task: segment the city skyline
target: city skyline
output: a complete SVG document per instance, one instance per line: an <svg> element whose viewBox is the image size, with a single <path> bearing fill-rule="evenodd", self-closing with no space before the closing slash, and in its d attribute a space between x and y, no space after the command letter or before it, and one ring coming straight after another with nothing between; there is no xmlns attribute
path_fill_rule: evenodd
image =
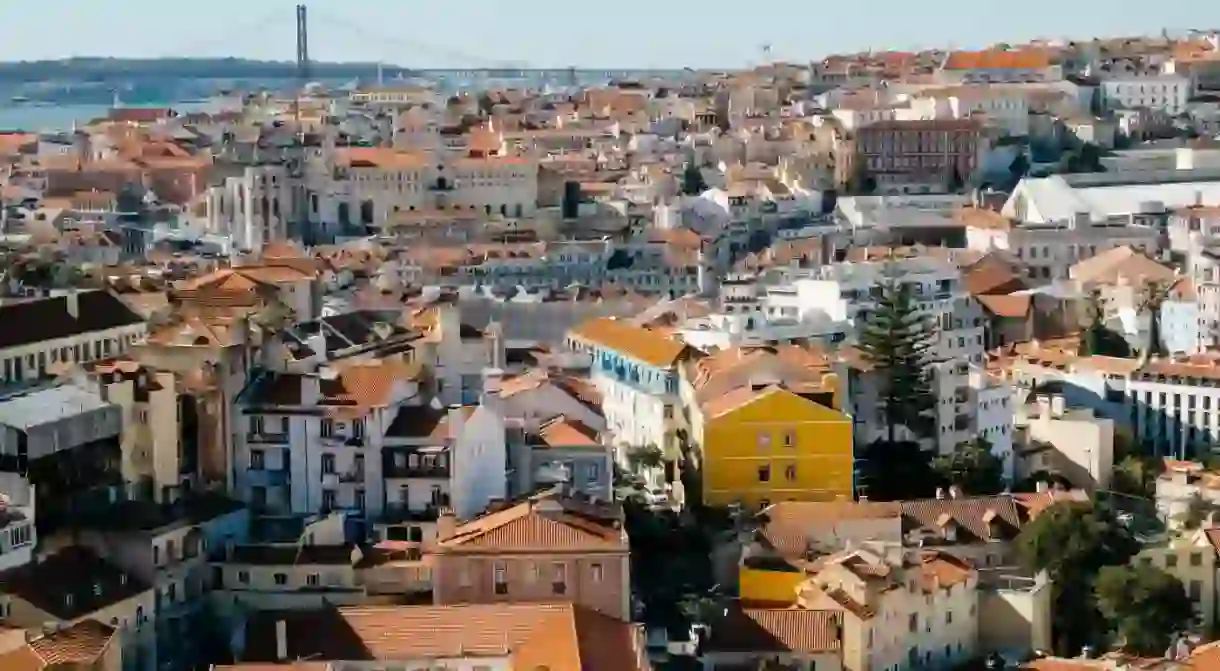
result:
<svg viewBox="0 0 1220 671"><path fill-rule="evenodd" d="M407 67L504 67L723 68L746 67L763 60L762 44L770 45L769 59L803 62L832 53L929 48L975 48L1002 41L1159 33L1162 26L1178 32L1219 22L1220 10L1208 17L1198 2L1175 3L1161 9L1153 27L1146 18L1120 13L1098 16L1084 8L1037 0L1024 3L1022 13L996 22L995 13L979 11L978 3L944 1L916 6L894 0L816 7L787 0L769 4L767 13L735 12L728 4L706 3L695 9L631 0L616 2L613 12L579 12L554 0L536 0L524 6L475 0L461 5L406 6L378 0L351 7L334 0L309 1L311 57L325 62L379 62ZM183 16L149 0L127 0L109 4L47 0L37 3L9 3L0 9L0 23L12 26L55 24L56 39L48 40L37 31L12 31L0 45L0 61L44 60L83 56L127 58L230 57L285 61L294 59L293 0L260 1L258 13L237 0L214 0L206 11Z"/></svg>

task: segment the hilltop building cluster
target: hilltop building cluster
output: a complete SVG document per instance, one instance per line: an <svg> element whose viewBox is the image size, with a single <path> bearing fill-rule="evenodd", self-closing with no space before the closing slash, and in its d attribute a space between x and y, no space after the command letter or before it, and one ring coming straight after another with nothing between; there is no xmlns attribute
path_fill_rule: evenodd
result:
<svg viewBox="0 0 1220 671"><path fill-rule="evenodd" d="M0 133L0 669L184 669L626 671L673 668L904 671L986 663L1039 671L1220 669L1216 643L1220 518L1193 519L1201 502L1220 505L1220 108L1220 36L1204 31L1185 39L1141 38L1001 45L978 51L872 52L666 81L625 81L583 90L441 92L411 83L227 97L216 114L124 107L62 133ZM1162 660L1125 653L1058 657L1053 576L1021 564L1016 540L1044 513L1113 493L1127 458L1140 449L1153 469L1136 565L1157 567L1180 581L1196 615ZM927 456L949 458L973 444L996 462L1003 491L974 493L954 483L908 500L879 501L861 476L870 446L894 437L882 407L889 380L861 340L891 287L901 288L927 325L928 427L909 441ZM669 618L641 585L665 563L641 565L658 541L647 524L698 525L718 514L733 522L707 533L714 613Z"/></svg>

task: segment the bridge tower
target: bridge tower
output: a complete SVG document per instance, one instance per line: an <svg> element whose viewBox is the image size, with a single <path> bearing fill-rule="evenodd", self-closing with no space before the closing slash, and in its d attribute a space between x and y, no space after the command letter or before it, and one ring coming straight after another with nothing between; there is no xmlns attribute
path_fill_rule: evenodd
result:
<svg viewBox="0 0 1220 671"><path fill-rule="evenodd" d="M296 53L297 75L302 87L308 82L310 75L310 62L308 50L308 19L307 6L299 3L296 7Z"/></svg>

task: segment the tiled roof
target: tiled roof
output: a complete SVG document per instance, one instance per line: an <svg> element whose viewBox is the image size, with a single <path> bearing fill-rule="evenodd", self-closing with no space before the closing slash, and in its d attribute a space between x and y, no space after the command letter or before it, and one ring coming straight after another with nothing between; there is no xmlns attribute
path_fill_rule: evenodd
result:
<svg viewBox="0 0 1220 671"><path fill-rule="evenodd" d="M765 653L792 653L814 654L840 651L842 614L836 611L797 609L751 609L731 608L724 622L713 628L707 646L707 652Z"/></svg>
<svg viewBox="0 0 1220 671"><path fill-rule="evenodd" d="M1132 286L1138 286L1148 281L1169 283L1176 279L1173 270L1159 263L1142 253L1127 246L1121 246L1107 251L1073 265L1069 270L1071 278L1079 282L1088 283L1116 284L1123 280Z"/></svg>
<svg viewBox="0 0 1220 671"><path fill-rule="evenodd" d="M0 323L9 325L20 324L22 328L0 328L0 349L3 349L139 324L144 321L142 317L126 306L119 298L105 291L82 291L75 294L77 307L75 316L69 312L69 299L65 296L7 303L0 306Z"/></svg>
<svg viewBox="0 0 1220 671"><path fill-rule="evenodd" d="M965 532L980 541L1007 539L1014 537L1021 527L1021 519L1012 496L997 496L993 497L970 497L939 499L929 499L901 502L904 532L918 529L940 533L947 521L955 524L959 532ZM959 543L971 540L958 533Z"/></svg>
<svg viewBox="0 0 1220 671"><path fill-rule="evenodd" d="M569 332L569 336L586 343L604 348L659 368L669 368L676 364L688 349L683 343L670 339L656 332L611 318L599 318L584 323L574 328Z"/></svg>
<svg viewBox="0 0 1220 671"><path fill-rule="evenodd" d="M273 659L275 648L275 622L282 619L288 627L289 658L321 660L366 660L393 661L464 657L510 657L513 668L533 670L544 668L554 671L640 671L643 667L633 626L570 604L540 603L433 606L370 606L311 612L263 613L251 619L247 637L247 657L251 659Z"/></svg>
<svg viewBox="0 0 1220 671"><path fill-rule="evenodd" d="M584 447L600 445L597 432L579 421L561 416L546 423L540 428L538 433L542 443L548 447Z"/></svg>
<svg viewBox="0 0 1220 671"><path fill-rule="evenodd" d="M437 550L446 553L491 553L527 551L554 552L627 551L627 541L615 509L547 493L502 510L484 515L457 526L452 536L438 540Z"/></svg>
<svg viewBox="0 0 1220 671"><path fill-rule="evenodd" d="M1044 69L1050 66L1050 58L1047 51L1039 49L1030 49L1009 51L994 49L981 51L954 51L945 62L944 69L949 70L1025 70Z"/></svg>
<svg viewBox="0 0 1220 671"><path fill-rule="evenodd" d="M1021 295L981 295L975 297L989 314L997 317L1021 319L1029 316L1032 303L1032 297L1026 293Z"/></svg>
<svg viewBox="0 0 1220 671"><path fill-rule="evenodd" d="M49 665L90 664L102 655L115 633L114 628L96 621L87 619L53 633L29 641L28 645L37 655Z"/></svg>

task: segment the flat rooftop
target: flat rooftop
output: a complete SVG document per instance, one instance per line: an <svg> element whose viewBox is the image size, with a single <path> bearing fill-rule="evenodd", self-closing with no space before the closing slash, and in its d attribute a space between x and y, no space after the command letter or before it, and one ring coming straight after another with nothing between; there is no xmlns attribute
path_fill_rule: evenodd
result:
<svg viewBox="0 0 1220 671"><path fill-rule="evenodd" d="M47 389L41 389L9 396L0 401L0 424L20 430L26 430L39 426L54 423L70 417L88 413L110 407L99 395L72 385L66 385Z"/></svg>

